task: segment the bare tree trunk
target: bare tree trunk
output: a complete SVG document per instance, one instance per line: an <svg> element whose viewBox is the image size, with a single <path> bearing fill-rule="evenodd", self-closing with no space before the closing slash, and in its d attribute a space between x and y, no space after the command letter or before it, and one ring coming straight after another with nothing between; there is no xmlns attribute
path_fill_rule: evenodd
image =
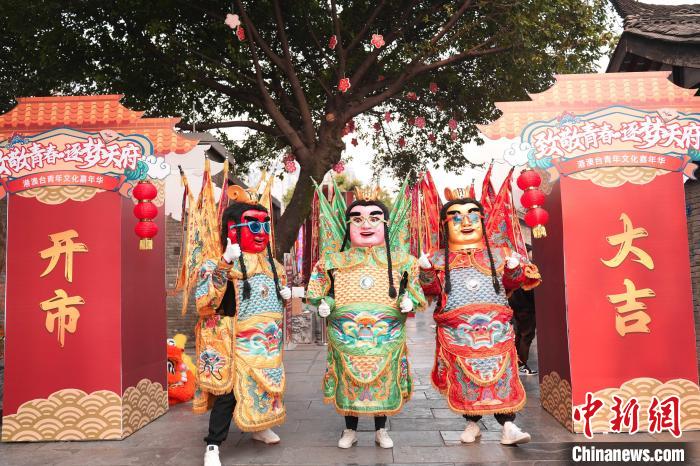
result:
<svg viewBox="0 0 700 466"><path fill-rule="evenodd" d="M289 252L298 236L299 229L310 213L312 204L315 186L311 178L320 184L324 176L339 159L342 151L342 140L339 144L327 141L316 148L309 162L300 163L300 174L290 201L276 225L275 231L276 247L276 255L280 260L285 252Z"/></svg>

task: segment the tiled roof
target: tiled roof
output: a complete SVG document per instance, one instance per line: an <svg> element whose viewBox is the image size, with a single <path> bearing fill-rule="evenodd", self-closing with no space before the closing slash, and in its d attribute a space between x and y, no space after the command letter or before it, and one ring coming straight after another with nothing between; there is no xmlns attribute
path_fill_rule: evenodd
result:
<svg viewBox="0 0 700 466"><path fill-rule="evenodd" d="M625 32L668 41L681 42L700 43L700 4L670 5L660 5L643 3L633 0L610 0L620 16L624 19L624 28Z"/></svg>
<svg viewBox="0 0 700 466"><path fill-rule="evenodd" d="M86 131L98 131L104 129L111 129L120 133L137 133L146 136L154 145L155 154L163 155L169 152L184 153L189 152L198 142L188 139L173 130L174 126L179 122L180 118L142 118L143 112L130 110L120 103L121 95L99 95L90 96L21 97L17 99L18 105L8 112L0 116L0 139L6 139L16 132L22 134L32 134L58 127L64 126Z"/></svg>
<svg viewBox="0 0 700 466"><path fill-rule="evenodd" d="M672 108L683 113L700 112L700 97L694 97L695 89L685 89L677 86L668 80L669 73L665 71L658 72L643 72L557 75L555 84L546 91L530 95L531 101L507 102L496 102L496 106L504 114L491 124L478 126L480 130L491 139L518 137L523 129L530 122L553 119L565 110L578 114L584 113L612 105L628 106L640 109Z"/></svg>

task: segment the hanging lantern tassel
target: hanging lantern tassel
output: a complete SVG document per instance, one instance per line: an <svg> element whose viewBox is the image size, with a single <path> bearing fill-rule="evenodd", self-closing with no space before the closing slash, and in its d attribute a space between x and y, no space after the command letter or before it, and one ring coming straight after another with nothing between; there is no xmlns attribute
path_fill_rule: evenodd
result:
<svg viewBox="0 0 700 466"><path fill-rule="evenodd" d="M158 226L152 221L158 215L158 208L151 202L157 195L157 189L150 181L139 181L137 185L133 190L133 196L138 202L133 209L134 215L140 220L135 227L135 234L140 237L139 250L150 250L154 247L152 238L158 233Z"/></svg>
<svg viewBox="0 0 700 466"><path fill-rule="evenodd" d="M524 192L521 198L521 203L527 210L525 217L525 221L528 226L532 228L533 236L538 239L546 236L546 230L545 226L549 218L549 214L542 206L545 200L545 195L539 188L541 181L540 175L536 172L530 169L525 169L520 175L517 180L517 184Z"/></svg>

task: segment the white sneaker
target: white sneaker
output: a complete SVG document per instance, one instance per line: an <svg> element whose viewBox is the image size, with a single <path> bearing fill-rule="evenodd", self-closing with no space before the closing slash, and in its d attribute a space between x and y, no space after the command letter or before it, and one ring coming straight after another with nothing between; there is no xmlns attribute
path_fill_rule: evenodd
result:
<svg viewBox="0 0 700 466"><path fill-rule="evenodd" d="M524 432L512 422L508 421L510 422L505 422L501 439L501 444L506 445L513 445L527 443L531 440L530 434Z"/></svg>
<svg viewBox="0 0 700 466"><path fill-rule="evenodd" d="M351 429L344 429L341 437L338 443L338 447L344 449L348 449L358 442L356 431Z"/></svg>
<svg viewBox="0 0 700 466"><path fill-rule="evenodd" d="M393 441L388 434L385 428L381 428L376 431L375 436L375 443L377 444L382 448L393 448Z"/></svg>
<svg viewBox="0 0 700 466"><path fill-rule="evenodd" d="M481 436L481 432L478 423L471 421L467 421L466 427L460 436L461 443L471 443L475 442L477 438Z"/></svg>
<svg viewBox="0 0 700 466"><path fill-rule="evenodd" d="M262 431L252 433L252 439L258 441L262 442L266 444L276 444L280 442L280 437L269 428Z"/></svg>
<svg viewBox="0 0 700 466"><path fill-rule="evenodd" d="M204 466L222 466L219 458L219 447L215 445L208 445L206 448L204 458Z"/></svg>

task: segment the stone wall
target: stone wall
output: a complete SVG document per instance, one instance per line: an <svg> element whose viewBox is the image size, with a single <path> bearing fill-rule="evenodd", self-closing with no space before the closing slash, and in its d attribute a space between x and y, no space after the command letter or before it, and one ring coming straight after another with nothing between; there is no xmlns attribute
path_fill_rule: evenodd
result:
<svg viewBox="0 0 700 466"><path fill-rule="evenodd" d="M167 333L169 337L179 333L187 334L188 340L188 346L194 343L193 329L197 319L194 296L190 296L186 315L182 316L181 312L183 300L182 293L174 290L177 279L180 252L182 236L182 223L167 216L166 221L166 283L167 297L166 301L167 309L168 329Z"/></svg>

